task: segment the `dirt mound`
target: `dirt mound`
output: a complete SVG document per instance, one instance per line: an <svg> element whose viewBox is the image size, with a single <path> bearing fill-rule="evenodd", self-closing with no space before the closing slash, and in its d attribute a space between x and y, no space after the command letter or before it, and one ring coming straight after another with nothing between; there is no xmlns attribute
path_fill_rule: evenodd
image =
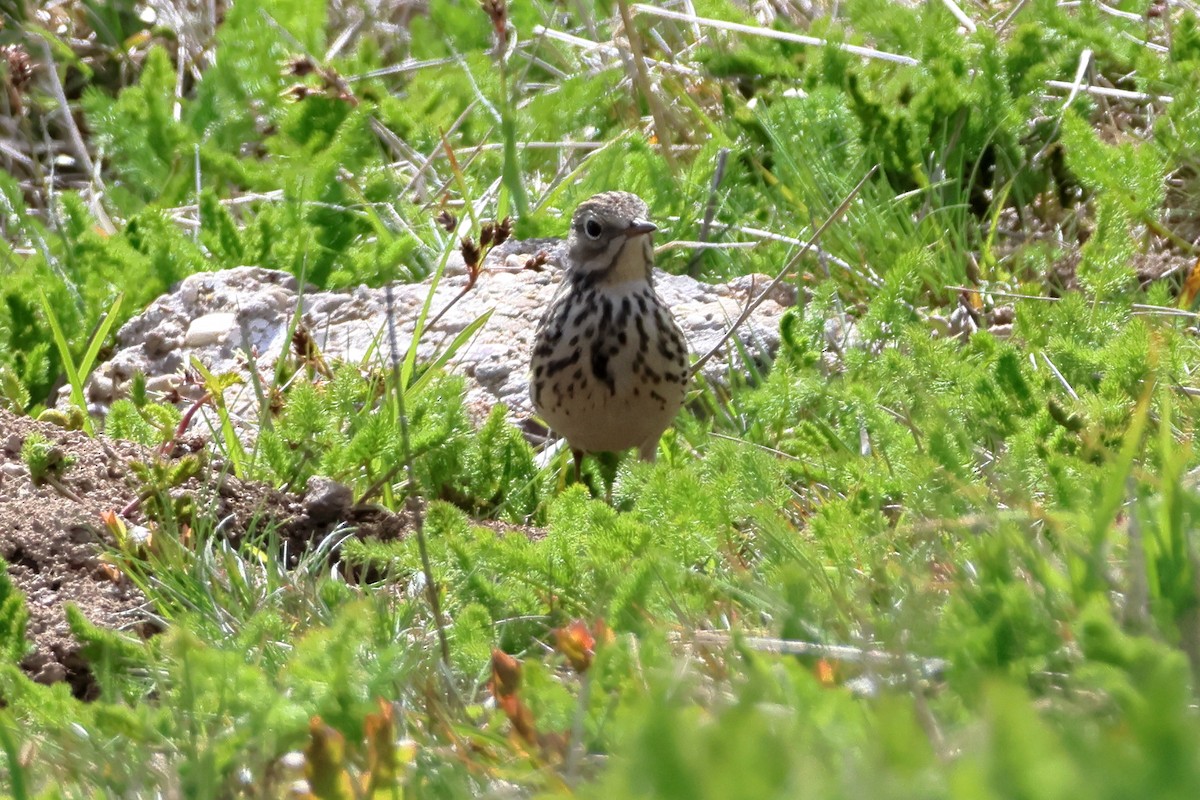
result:
<svg viewBox="0 0 1200 800"><path fill-rule="evenodd" d="M69 680L77 697L90 697L95 689L89 668L66 622L64 604L74 603L93 624L146 636L158 630L146 599L131 583L106 566L101 557L106 547L116 545L99 515L131 507L139 490L129 463L152 460L153 455L140 445L99 436L94 438L0 409L0 555L8 564L8 575L25 596L31 619L27 634L34 648L20 664L34 679L47 683ZM236 541L251 527L258 531L271 524L294 554L318 542L339 523L353 524L359 534L390 538L400 534L405 527L399 517L378 509L329 508L327 485L306 499L224 475L216 465L178 490L196 495L201 506L223 521L222 534ZM37 431L61 452L68 465L54 481L36 485L20 453L27 438Z"/></svg>

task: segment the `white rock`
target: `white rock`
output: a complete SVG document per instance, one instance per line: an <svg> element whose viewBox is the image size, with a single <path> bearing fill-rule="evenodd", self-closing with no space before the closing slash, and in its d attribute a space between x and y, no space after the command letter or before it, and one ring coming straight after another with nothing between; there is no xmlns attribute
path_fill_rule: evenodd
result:
<svg viewBox="0 0 1200 800"><path fill-rule="evenodd" d="M237 314L229 312L220 312L205 315L193 320L188 327L184 340L184 346L192 348L200 348L223 343L235 329Z"/></svg>

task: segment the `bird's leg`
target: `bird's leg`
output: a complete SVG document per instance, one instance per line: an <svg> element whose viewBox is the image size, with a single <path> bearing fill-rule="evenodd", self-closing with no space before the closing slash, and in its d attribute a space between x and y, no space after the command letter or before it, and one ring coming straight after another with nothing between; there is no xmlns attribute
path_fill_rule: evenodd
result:
<svg viewBox="0 0 1200 800"><path fill-rule="evenodd" d="M603 452L595 454L596 460L600 470L600 475L605 487L605 497L608 505L612 506L612 492L620 459L620 454L611 452Z"/></svg>
<svg viewBox="0 0 1200 800"><path fill-rule="evenodd" d="M574 448L572 451L574 462L574 482L578 484L582 479L582 464L584 455L582 451Z"/></svg>
<svg viewBox="0 0 1200 800"><path fill-rule="evenodd" d="M660 436L655 436L642 444L639 448L639 456L641 460L651 463L656 461L657 452Z"/></svg>

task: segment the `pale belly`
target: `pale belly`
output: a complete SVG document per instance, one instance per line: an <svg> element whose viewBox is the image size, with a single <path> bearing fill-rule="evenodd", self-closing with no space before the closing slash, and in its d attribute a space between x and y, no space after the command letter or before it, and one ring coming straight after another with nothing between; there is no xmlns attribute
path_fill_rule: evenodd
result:
<svg viewBox="0 0 1200 800"><path fill-rule="evenodd" d="M572 388L562 387L562 401L545 403L540 412L551 429L567 439L572 448L586 452L618 451L655 443L674 420L682 406L686 392L686 385L682 383L653 387L634 387L628 394L614 395L605 386L592 382L584 382Z"/></svg>
<svg viewBox="0 0 1200 800"><path fill-rule="evenodd" d="M670 426L682 406L690 380L687 349L677 324L647 283L596 292L594 296L559 298L549 311L539 331L532 362L532 397L536 409L552 430L567 439L572 448L586 452L619 451L634 447L653 449L660 435Z"/></svg>

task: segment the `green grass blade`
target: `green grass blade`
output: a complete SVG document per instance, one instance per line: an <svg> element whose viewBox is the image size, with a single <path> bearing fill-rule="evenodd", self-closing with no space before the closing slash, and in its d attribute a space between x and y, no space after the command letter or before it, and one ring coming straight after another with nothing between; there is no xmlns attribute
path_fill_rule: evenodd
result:
<svg viewBox="0 0 1200 800"><path fill-rule="evenodd" d="M411 379L415 369L418 348L437 288L444 274L445 269L451 250L447 249L431 277L430 286L415 324L411 339L404 358L400 374L400 389L406 387ZM388 313L393 313L391 308Z"/></svg>
<svg viewBox="0 0 1200 800"><path fill-rule="evenodd" d="M114 300L108 311L102 319L90 342L87 350L79 365L79 375L86 376L90 374L92 367L118 316L124 297L124 293L119 293Z"/></svg>
<svg viewBox="0 0 1200 800"><path fill-rule="evenodd" d="M202 376L205 386L211 397L213 406L217 413L220 423L220 429L225 454L235 475L239 478L245 478L246 474L247 455L234 427L224 399L224 390L233 383L227 375L216 376L198 359L193 357L191 361L192 365Z"/></svg>
<svg viewBox="0 0 1200 800"><path fill-rule="evenodd" d="M13 737L15 726L10 723L11 717L6 711L0 719L0 746L4 751L7 763L7 770L11 795L14 800L23 800L29 796L26 780L25 769L21 761L20 747Z"/></svg>
<svg viewBox="0 0 1200 800"><path fill-rule="evenodd" d="M39 292L39 298L51 329L53 338L63 364L71 390L71 399L73 404L86 411L82 382L79 371L71 355L69 344L57 317L52 308L44 292ZM85 412L84 419L84 429L89 435L94 434L94 428L89 416Z"/></svg>
<svg viewBox="0 0 1200 800"><path fill-rule="evenodd" d="M417 395L429 382L459 351L490 318L493 311L489 310L460 331L445 349L441 351L429 366L407 391L410 397Z"/></svg>

